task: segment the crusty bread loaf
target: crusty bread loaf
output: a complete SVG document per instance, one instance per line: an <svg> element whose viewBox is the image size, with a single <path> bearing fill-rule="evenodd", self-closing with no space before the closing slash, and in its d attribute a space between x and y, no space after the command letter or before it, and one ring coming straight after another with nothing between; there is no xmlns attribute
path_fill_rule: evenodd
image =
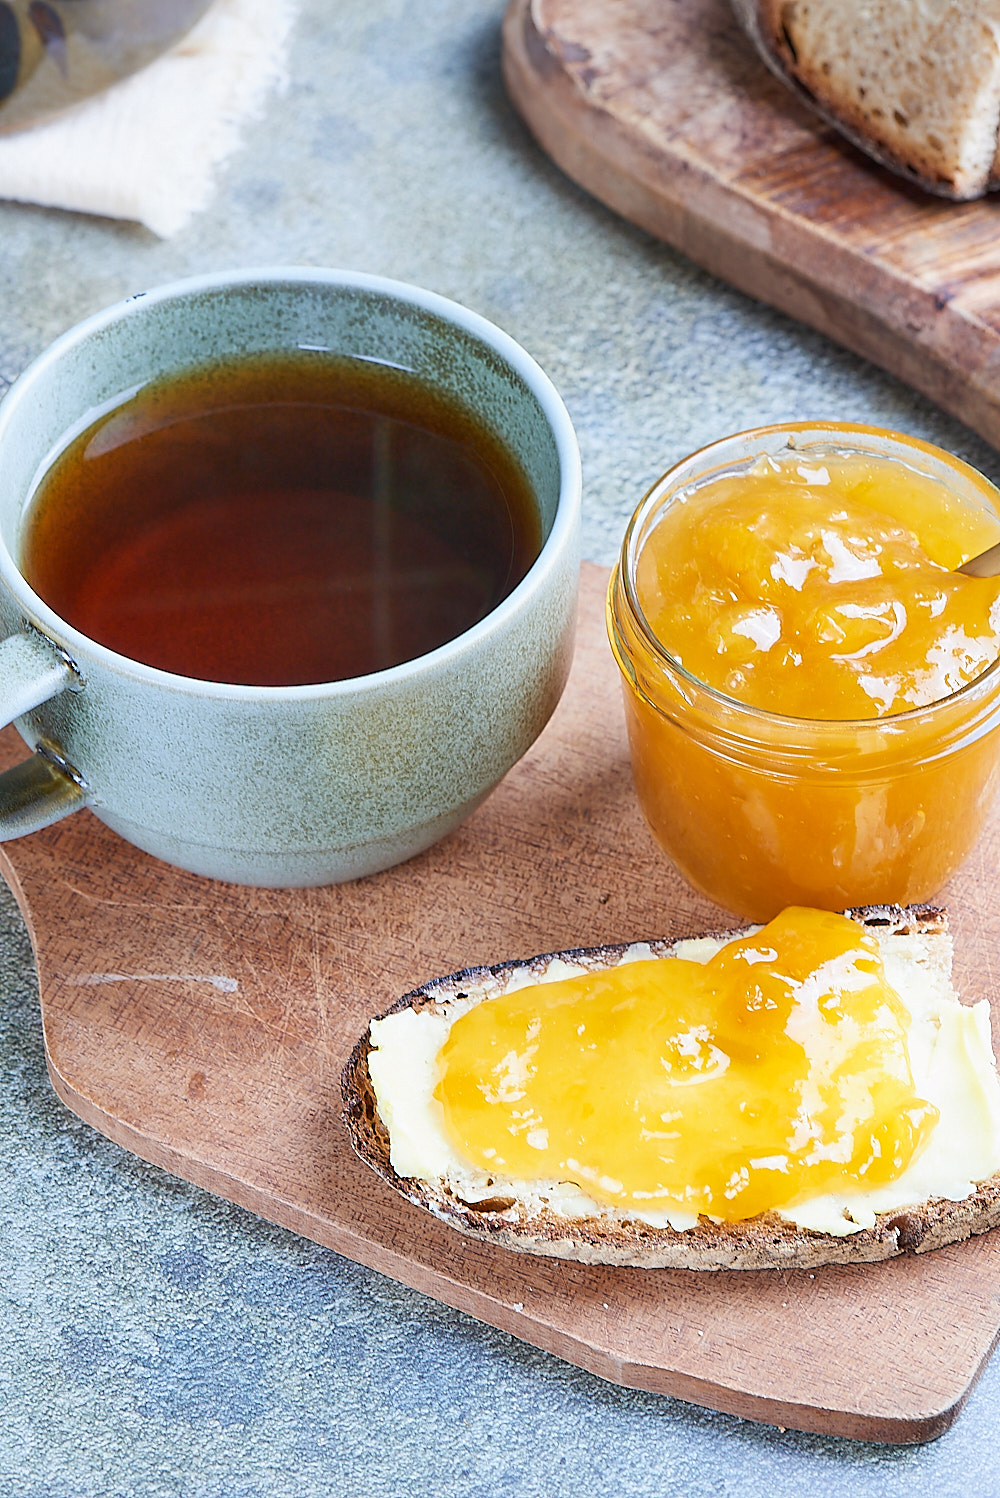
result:
<svg viewBox="0 0 1000 1498"><path fill-rule="evenodd" d="M738 15L766 60L778 74L797 87L819 112L865 151L934 192L962 200L980 196L1000 178L1000 0L833 0L732 0Z"/></svg>
<svg viewBox="0 0 1000 1498"><path fill-rule="evenodd" d="M743 1269L803 1267L882 1260L905 1251L924 1252L987 1230L1000 1223L1000 1174L982 1182L964 1200L928 1200L876 1216L874 1225L840 1237L803 1228L774 1212L741 1222L716 1222L703 1217L687 1231L652 1225L618 1208L595 1206L588 1216L568 1215L558 1200L558 1184L538 1183L526 1192L499 1178L482 1178L470 1167L467 1178L425 1180L397 1175L390 1160L390 1139L379 1110L368 1066L371 1043L368 1033L357 1044L344 1072L345 1119L354 1149L367 1164L401 1195L459 1230L509 1249L603 1264L698 1269ZM675 941L581 949L464 971L434 981L403 997L381 1019L407 1009L446 1013L504 992L516 981L541 980L554 964L594 970L614 966L627 955L669 957L682 943ZM928 905L906 909L887 906L849 912L877 937L884 954L898 941L915 945L917 961L950 986L951 945L944 913ZM699 940L717 947L746 931L715 933Z"/></svg>

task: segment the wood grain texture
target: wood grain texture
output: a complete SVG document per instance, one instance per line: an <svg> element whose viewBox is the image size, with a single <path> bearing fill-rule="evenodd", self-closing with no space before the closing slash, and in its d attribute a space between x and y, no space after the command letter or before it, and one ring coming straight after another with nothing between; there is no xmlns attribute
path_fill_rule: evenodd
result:
<svg viewBox="0 0 1000 1498"><path fill-rule="evenodd" d="M340 1119L341 1068L370 1016L419 983L462 967L568 947L725 927L732 919L697 895L665 864L643 823L632 794L618 679L603 628L604 571L586 566L576 661L564 699L539 742L467 824L437 847L395 870L350 885L298 891L255 890L210 882L163 865L126 845L85 810L33 837L5 845L0 862L27 918L37 958L48 1067L58 1095L80 1116L138 1156L608 1379L786 1426L893 1442L925 1440L948 1428L1000 1330L1000 1239L996 1233L927 1255L867 1267L737 1274L603 1269L506 1253L461 1237L399 1198L354 1157ZM1000 909L995 877L1000 825L994 820L978 853L954 883L950 901L960 944L959 981L970 1000L995 991ZM4 765L24 756L21 741L9 730L0 739Z"/></svg>
<svg viewBox="0 0 1000 1498"><path fill-rule="evenodd" d="M594 196L731 284L811 325L905 380L995 443L1000 441L1000 197L960 205L933 198L874 164L808 111L765 67L740 29L726 0L511 0L504 23L504 70L511 98L548 154Z"/></svg>

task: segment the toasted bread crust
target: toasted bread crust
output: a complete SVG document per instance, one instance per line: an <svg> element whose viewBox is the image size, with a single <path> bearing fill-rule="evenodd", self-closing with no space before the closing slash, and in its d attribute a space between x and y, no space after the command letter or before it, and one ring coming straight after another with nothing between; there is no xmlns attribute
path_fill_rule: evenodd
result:
<svg viewBox="0 0 1000 1498"><path fill-rule="evenodd" d="M814 1268L826 1264L875 1262L910 1252L923 1253L1000 1225L1000 1175L989 1178L963 1201L934 1200L878 1216L874 1227L840 1237L800 1228L771 1212L743 1222L715 1223L703 1217L691 1230L679 1231L614 1214L572 1219L550 1209L529 1212L513 1197L500 1196L473 1203L461 1199L441 1183L401 1177L391 1168L389 1136L379 1114L367 1066L370 1044L367 1032L355 1047L343 1073L344 1117L353 1147L363 1161L402 1196L459 1231L511 1250L605 1265L706 1270ZM379 1019L406 1008L435 1010L486 982L494 991L511 971L525 969L541 975L555 958L595 969L614 965L634 943L577 949L462 971L433 981L398 999ZM849 911L854 918L889 935L947 934L944 912L926 905L913 907L881 906ZM681 939L646 942L653 955L664 956L678 945ZM745 928L705 934L725 942L746 933Z"/></svg>

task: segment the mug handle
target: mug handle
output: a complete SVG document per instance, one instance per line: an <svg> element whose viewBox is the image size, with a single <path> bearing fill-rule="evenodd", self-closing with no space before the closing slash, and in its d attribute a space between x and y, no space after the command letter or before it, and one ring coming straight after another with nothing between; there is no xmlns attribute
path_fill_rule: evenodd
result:
<svg viewBox="0 0 1000 1498"><path fill-rule="evenodd" d="M0 841L6 841L44 828L86 804L92 797L82 777L60 758L56 749L42 747L29 758L0 774ZM41 634L27 632L11 635L0 642L0 728L74 684L81 684L69 660Z"/></svg>

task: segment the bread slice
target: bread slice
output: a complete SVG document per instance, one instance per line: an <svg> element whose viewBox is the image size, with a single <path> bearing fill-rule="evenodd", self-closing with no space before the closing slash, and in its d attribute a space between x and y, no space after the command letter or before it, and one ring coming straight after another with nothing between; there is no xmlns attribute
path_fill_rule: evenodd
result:
<svg viewBox="0 0 1000 1498"><path fill-rule="evenodd" d="M735 10L769 65L860 148L934 192L958 199L980 197L1000 176L1000 0L834 0L733 0Z"/></svg>
<svg viewBox="0 0 1000 1498"><path fill-rule="evenodd" d="M967 1188L962 1199L931 1198L875 1215L872 1225L842 1235L806 1228L773 1211L743 1222L721 1222L702 1217L688 1228L654 1224L624 1210L589 1202L575 1185L557 1182L524 1184L487 1176L470 1165L432 1180L401 1174L393 1167L390 1134L380 1113L368 1062L373 1047L370 1030L356 1045L343 1074L344 1118L354 1148L363 1161L403 1197L460 1231L508 1249L599 1264L704 1269L812 1268L822 1264L872 1262L906 1252L924 1252L987 1230L1000 1223L1000 1173ZM633 958L707 957L722 944L759 928L751 927L686 941L656 941L573 950L459 972L426 984L401 998L380 1019L407 1011L456 1017L474 1004L518 986L573 971L604 969ZM908 908L886 906L848 912L877 937L886 963L914 963L913 972L950 994L951 943L944 913L928 905ZM957 1176L968 1165L956 1160Z"/></svg>

